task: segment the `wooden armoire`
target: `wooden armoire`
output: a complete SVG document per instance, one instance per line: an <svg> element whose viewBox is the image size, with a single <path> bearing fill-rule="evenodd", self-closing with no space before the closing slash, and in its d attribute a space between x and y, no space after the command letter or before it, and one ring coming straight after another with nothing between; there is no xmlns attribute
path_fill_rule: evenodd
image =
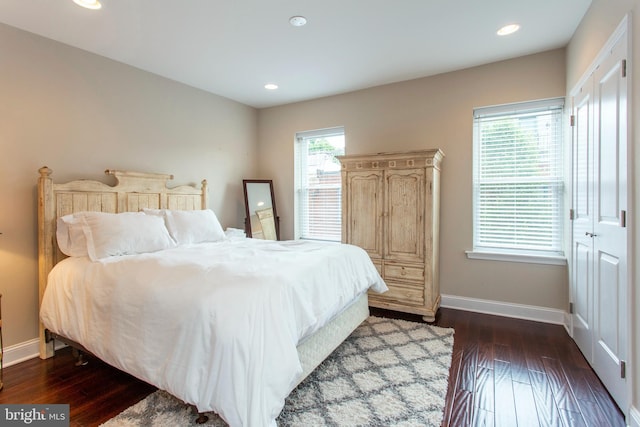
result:
<svg viewBox="0 0 640 427"><path fill-rule="evenodd" d="M440 168L444 153L438 149L405 152L338 156L342 170L342 241L366 249L389 289L385 294L369 293L369 306L422 315L425 321L433 322L440 303L439 275L438 271Z"/></svg>

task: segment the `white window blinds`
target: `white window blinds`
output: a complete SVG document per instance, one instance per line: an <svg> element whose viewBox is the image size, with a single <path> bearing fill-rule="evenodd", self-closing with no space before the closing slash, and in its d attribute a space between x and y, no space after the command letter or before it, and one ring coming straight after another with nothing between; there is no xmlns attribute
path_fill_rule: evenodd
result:
<svg viewBox="0 0 640 427"><path fill-rule="evenodd" d="M474 250L560 254L562 250L562 206L563 190L562 167L562 120L563 98L474 109Z"/></svg>
<svg viewBox="0 0 640 427"><path fill-rule="evenodd" d="M295 233L297 238L334 241L341 242L341 176L340 165L335 156L344 154L345 150L344 128L340 127L315 131L301 132L296 134L295 158L296 183L295 222Z"/></svg>

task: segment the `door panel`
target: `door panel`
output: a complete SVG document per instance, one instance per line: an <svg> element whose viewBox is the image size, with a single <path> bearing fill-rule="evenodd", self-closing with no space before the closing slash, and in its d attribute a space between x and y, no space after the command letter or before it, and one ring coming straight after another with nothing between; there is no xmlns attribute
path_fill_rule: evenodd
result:
<svg viewBox="0 0 640 427"><path fill-rule="evenodd" d="M424 169L410 169L406 170L389 170L386 179L387 188L386 217L385 225L387 240L385 247L385 258L390 260L411 261L418 262L423 260L424 248L424 187L425 176Z"/></svg>
<svg viewBox="0 0 640 427"><path fill-rule="evenodd" d="M368 171L366 172L351 172L347 175L349 192L347 196L350 200L346 203L350 210L347 214L347 222L346 227L347 241L366 250L372 258L382 258L382 235L383 189L383 176L381 171Z"/></svg>
<svg viewBox="0 0 640 427"><path fill-rule="evenodd" d="M576 242L574 250L573 272L574 288L574 311L573 315L574 339L581 350L587 359L591 360L593 339L592 338L592 285L593 281L592 276L592 253L591 246Z"/></svg>
<svg viewBox="0 0 640 427"><path fill-rule="evenodd" d="M621 142L618 137L619 115L619 94L621 81L620 74L620 62L616 61L605 74L596 80L596 90L598 95L597 116L597 137L598 150L596 158L597 172L596 186L598 205L598 222L619 225L620 200L622 196L618 190L620 182L620 169L618 162L620 156Z"/></svg>
<svg viewBox="0 0 640 427"><path fill-rule="evenodd" d="M600 252L598 255L598 268L599 272L598 283L600 284L597 302L597 309L600 314L607 313L619 313L620 310L619 301L620 282L619 284L620 274L619 270L620 264L619 259L613 255ZM620 349L618 331L617 316L606 315L606 316L600 315L597 327L599 345L610 350L611 354L617 355Z"/></svg>
<svg viewBox="0 0 640 427"><path fill-rule="evenodd" d="M574 111L575 122L573 130L573 169L574 173L573 184L573 200L574 212L573 227L572 292L574 307L573 319L574 339L587 360L591 361L593 353L593 337L592 332L593 310L593 241L589 235L593 229L593 180L589 178L592 174L593 156L593 112L592 108L593 86L589 83L584 85L574 99Z"/></svg>

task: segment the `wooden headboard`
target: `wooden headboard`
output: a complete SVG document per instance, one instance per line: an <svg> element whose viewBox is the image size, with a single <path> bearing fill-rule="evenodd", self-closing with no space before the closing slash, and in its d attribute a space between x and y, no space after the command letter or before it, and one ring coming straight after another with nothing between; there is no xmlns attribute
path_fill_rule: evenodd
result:
<svg viewBox="0 0 640 427"><path fill-rule="evenodd" d="M200 188L192 185L186 185L169 188L167 182L173 179L173 175L110 170L106 170L105 174L114 176L117 184L112 186L93 180L79 180L58 184L54 183L51 176L52 170L45 166L39 169L38 190L38 251L39 273L39 302L41 304L49 273L55 264L66 257L58 249L56 238L56 224L59 217L69 214L84 211L95 211L113 213L136 212L145 208L191 210L207 208L207 183L204 179ZM40 322L40 358L47 358L53 356L53 344L45 342L44 326Z"/></svg>

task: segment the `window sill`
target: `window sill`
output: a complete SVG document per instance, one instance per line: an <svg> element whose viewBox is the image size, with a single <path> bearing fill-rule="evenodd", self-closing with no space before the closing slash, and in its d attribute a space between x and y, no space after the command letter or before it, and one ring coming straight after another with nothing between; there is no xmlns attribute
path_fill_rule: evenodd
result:
<svg viewBox="0 0 640 427"><path fill-rule="evenodd" d="M546 255L508 252L490 251L471 250L465 251L468 259L473 259L490 260L499 261L514 262L529 263L555 265L566 265L567 261L565 257L561 255Z"/></svg>

